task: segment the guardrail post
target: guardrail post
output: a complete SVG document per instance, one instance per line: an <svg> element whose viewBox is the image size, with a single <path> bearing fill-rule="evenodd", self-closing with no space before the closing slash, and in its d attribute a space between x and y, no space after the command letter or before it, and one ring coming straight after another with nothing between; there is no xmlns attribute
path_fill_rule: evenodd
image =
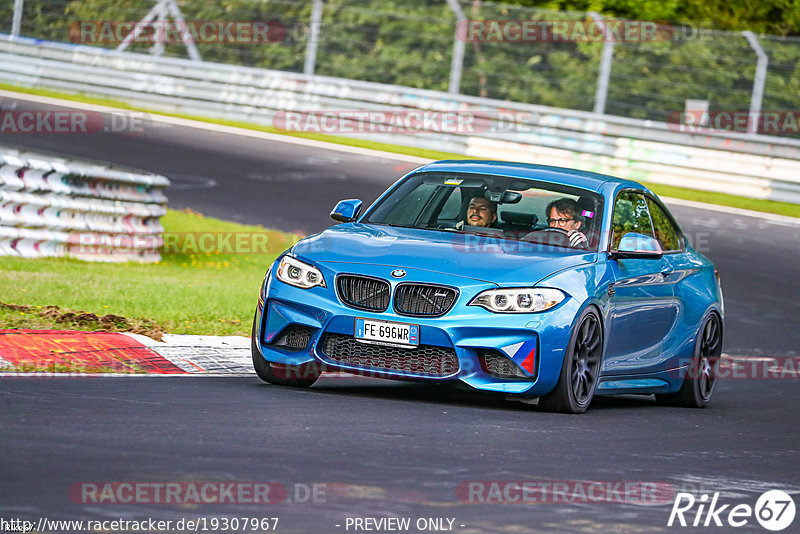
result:
<svg viewBox="0 0 800 534"><path fill-rule="evenodd" d="M147 26L155 18L165 0L159 0L153 7L135 26L134 31L128 34L122 42L118 46L116 50L121 52L126 50L130 44L136 40L145 30Z"/></svg>
<svg viewBox="0 0 800 534"><path fill-rule="evenodd" d="M173 18L178 24L179 28L186 29L186 23L181 11L175 0L165 0L166 6ZM201 62L202 58L192 38L186 31L182 32L184 36L183 41L191 60Z"/></svg>
<svg viewBox="0 0 800 534"><path fill-rule="evenodd" d="M319 39L323 7L323 0L313 0L310 25L304 66L304 74L309 75L313 75L315 71L315 67L317 51Z"/></svg>
<svg viewBox="0 0 800 534"><path fill-rule="evenodd" d="M21 29L22 16L23 6L23 0L14 0L14 9L12 23L11 38L18 37L20 33Z"/></svg>
<svg viewBox="0 0 800 534"><path fill-rule="evenodd" d="M160 23L166 20L167 11L171 15L181 29L182 39L190 58L194 61L202 61L202 58L192 38L185 30L186 24L181 11L174 0L158 0L152 9L139 22L135 24L135 29L130 33L126 37L116 50L122 52L143 33L148 25L152 24L153 19L158 17ZM163 52L164 42L159 46L158 42L150 49L154 54L159 55ZM163 23L160 28L156 27L156 37L165 37L165 29Z"/></svg>
<svg viewBox="0 0 800 534"><path fill-rule="evenodd" d="M466 18L457 0L447 0L448 5L453 12L456 18L456 29L454 35L453 53L452 55L450 76L448 92L452 94L460 94L460 84L463 68L463 64L465 48L465 38L459 38L458 31L460 23L466 23Z"/></svg>
<svg viewBox="0 0 800 534"><path fill-rule="evenodd" d="M756 70L751 97L747 128L748 133L758 133L758 123L762 105L765 84L768 65L768 57L754 33L751 31L743 31L742 34L747 40L751 47L755 52L757 56L757 63Z"/></svg>
<svg viewBox="0 0 800 534"><path fill-rule="evenodd" d="M608 38L608 32L605 31L604 19L598 12L588 12L595 23L601 26L604 30L605 37L603 47L594 104L593 112L599 114L604 114L605 110L608 91L611 66L613 58L614 40Z"/></svg>
<svg viewBox="0 0 800 534"><path fill-rule="evenodd" d="M151 49L151 53L156 56L162 56L165 50L166 31L166 25L168 13L165 4L160 1L156 6L157 12L156 21L157 19L156 36L155 42Z"/></svg>

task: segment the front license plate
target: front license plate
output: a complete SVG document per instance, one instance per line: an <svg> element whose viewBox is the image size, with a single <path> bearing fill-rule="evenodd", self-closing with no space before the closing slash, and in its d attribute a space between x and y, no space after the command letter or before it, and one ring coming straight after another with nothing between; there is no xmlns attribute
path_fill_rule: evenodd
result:
<svg viewBox="0 0 800 534"><path fill-rule="evenodd" d="M355 323L355 338L359 341L371 343L378 343L409 348L418 346L419 342L419 326L417 325L384 321L379 321L361 318L356 318Z"/></svg>

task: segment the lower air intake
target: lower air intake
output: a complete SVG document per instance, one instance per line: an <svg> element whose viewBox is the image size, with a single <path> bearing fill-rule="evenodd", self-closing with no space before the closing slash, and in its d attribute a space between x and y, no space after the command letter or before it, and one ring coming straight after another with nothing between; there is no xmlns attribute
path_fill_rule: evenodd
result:
<svg viewBox="0 0 800 534"><path fill-rule="evenodd" d="M367 344L356 341L353 336L337 334L326 334L320 344L323 355L331 361L336 363L369 371L378 371L395 372L423 377L443 377L452 375L458 371L459 365L455 352L452 348L427 345L421 345L413 349L406 349L380 345Z"/></svg>
<svg viewBox="0 0 800 534"><path fill-rule="evenodd" d="M521 368L505 355L495 351L484 351L479 353L479 357L482 362L484 370L489 375L500 378L519 378L532 379Z"/></svg>
<svg viewBox="0 0 800 534"><path fill-rule="evenodd" d="M301 350L307 347L313 334L313 329L307 326L294 324L286 327L275 339L270 345L289 350Z"/></svg>

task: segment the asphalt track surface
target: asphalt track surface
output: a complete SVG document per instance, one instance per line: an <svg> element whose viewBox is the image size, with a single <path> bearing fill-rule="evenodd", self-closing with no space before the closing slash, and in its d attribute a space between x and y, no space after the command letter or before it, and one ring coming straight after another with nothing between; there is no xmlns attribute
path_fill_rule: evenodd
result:
<svg viewBox="0 0 800 534"><path fill-rule="evenodd" d="M456 533L596 532L670 532L667 523L676 491L710 495L720 491L719 503L753 503L768 488L798 493L797 444L800 440L796 381L731 380L720 383L715 402L704 410L661 407L648 397L597 399L582 417L546 413L492 396L376 379L324 377L308 391L266 385L253 377L123 378L0 378L2 438L0 516L59 519L155 518L162 520L201 517L280 517L278 532L343 533L347 517L455 517ZM92 504L70 499L70 487L86 482L186 482L277 482L288 489L290 498L315 483L324 490L315 502L287 502L263 505ZM473 502L456 492L467 483L485 481L576 481L655 483L668 489L667 503L563 502L497 504ZM765 531L756 524L743 531ZM699 531L726 532L732 529L709 529Z"/></svg>
<svg viewBox="0 0 800 534"><path fill-rule="evenodd" d="M781 489L800 497L798 379L721 379L714 401L705 411L660 407L649 397L598 398L584 416L553 415L494 396L415 384L357 378L324 377L308 392L266 385L254 377L184 378L7 378L0 380L0 517L66 519L280 517L278 532L346 532L346 518L395 516L416 519L425 517L454 518L454 532L728 532L730 527L667 528L672 500L666 503L555 502L520 504L480 504L459 499L458 486L479 481L607 481L656 482L678 491L719 496L720 504L753 504L764 490ZM403 161L152 123L135 135L2 135L0 142L126 165L167 175L175 184L168 192L171 207L187 207L222 218L311 234L329 225L328 212L339 198L362 198L367 204L405 171L416 166ZM797 227L737 214L674 206L673 211L694 245L713 260L721 272L727 313L725 352L739 357L800 356L799 286L797 281L800 234ZM286 502L264 505L95 504L72 501L68 488L83 481L120 482L210 481L277 482L303 495L304 485L321 484L325 494L314 502ZM754 519L741 531L764 531ZM800 531L799 518L787 531Z"/></svg>

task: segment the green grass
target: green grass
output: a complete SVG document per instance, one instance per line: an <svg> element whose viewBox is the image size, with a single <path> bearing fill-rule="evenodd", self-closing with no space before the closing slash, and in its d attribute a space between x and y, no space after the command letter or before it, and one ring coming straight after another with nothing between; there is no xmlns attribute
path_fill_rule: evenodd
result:
<svg viewBox="0 0 800 534"><path fill-rule="evenodd" d="M127 263L123 264L94 263L64 258L26 259L0 256L0 302L25 307L20 308L0 306L0 328L37 328L129 330L158 335L159 332L216 335L248 335L260 285L267 267L278 254L293 244L300 236L205 217L195 213L170 211L162 219L167 240L175 236L170 252L162 255L162 261L156 264ZM213 247L199 251L202 235L213 235L212 241L230 234L239 235L251 240L236 251L225 249L218 253ZM49 306L57 306L62 309L45 314ZM69 314L71 309L86 313L82 316L78 313ZM230 240L231 248L236 244L235 238ZM193 240L183 232L192 232ZM103 321L110 314L116 317Z"/></svg>
<svg viewBox="0 0 800 534"><path fill-rule="evenodd" d="M142 108L135 107L120 101L85 95L71 94L48 90L34 89L0 83L0 89L4 90L107 106L194 120L198 121L321 141L431 159L467 159L467 156L457 154L389 144L365 140L353 139L330 135L296 132L288 132L265 126L249 123L211 119L205 117L157 112ZM754 199L732 195L687 189L658 184L650 184L644 183L658 194L682 199L715 204L795 217L800 217L800 205L770 200Z"/></svg>
<svg viewBox="0 0 800 534"><path fill-rule="evenodd" d="M101 330L115 332L129 332L147 335L159 341L164 331L158 324L151 320L144 318L128 318L109 313L102 315L84 311L65 309L59 306L51 305L22 305L0 302L0 325L6 328L83 330L90 331Z"/></svg>

